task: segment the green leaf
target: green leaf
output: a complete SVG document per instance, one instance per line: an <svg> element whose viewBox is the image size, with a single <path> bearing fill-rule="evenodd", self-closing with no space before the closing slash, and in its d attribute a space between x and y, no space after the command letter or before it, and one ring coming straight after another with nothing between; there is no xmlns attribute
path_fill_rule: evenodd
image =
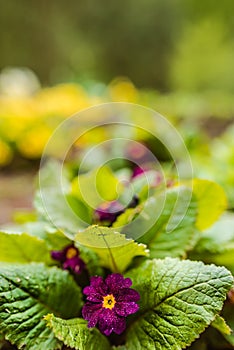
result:
<svg viewBox="0 0 234 350"><path fill-rule="evenodd" d="M224 335L230 335L232 331L228 325L227 325L225 320L224 319L224 318L219 315L217 315L213 322L211 324L212 327L217 329L218 331Z"/></svg>
<svg viewBox="0 0 234 350"><path fill-rule="evenodd" d="M46 232L45 230L43 237L44 235L44 240L49 250L60 250L64 248L66 246L70 244L71 244L71 240L68 239L63 232L59 231L51 232Z"/></svg>
<svg viewBox="0 0 234 350"><path fill-rule="evenodd" d="M153 258L178 257L185 258L187 254L195 245L200 237L200 234L196 228L195 225L197 213L197 207L196 203L193 198L192 198L188 208L185 209L186 202L180 200L177 204L176 210L173 212L172 216L168 216L169 223L166 221L162 222L162 226L151 240L148 244L150 251L150 256ZM169 212L172 204L176 202L177 195L175 191L170 191L167 195L167 197L164 210L162 214L164 221L166 218L167 214L172 215ZM168 224L173 225L174 218L180 223L175 224L173 229L168 233ZM186 192L186 189L182 190Z"/></svg>
<svg viewBox="0 0 234 350"><path fill-rule="evenodd" d="M234 312L234 304L229 302L230 303L226 303L222 312L222 313L224 317L227 321L230 326L232 330L232 332L233 333L224 335L224 337L228 343L232 345L234 348L234 333L233 335L234 327L234 316L233 318ZM233 291L232 292L233 294Z"/></svg>
<svg viewBox="0 0 234 350"><path fill-rule="evenodd" d="M74 235L79 229L84 228L89 225L90 219L87 208L85 208L84 204L80 202L76 199L71 199L71 195L64 195L58 191L52 189L41 192L37 192L34 202L37 211L43 220L52 224L56 229L64 231L69 238L72 239ZM82 221L85 216L88 221Z"/></svg>
<svg viewBox="0 0 234 350"><path fill-rule="evenodd" d="M142 205L138 205L137 207L133 208L127 208L122 214L118 216L116 220L112 225L112 227L117 228L117 229L125 226L126 225L130 224L137 216L141 211L142 209Z"/></svg>
<svg viewBox="0 0 234 350"><path fill-rule="evenodd" d="M119 216L115 226L122 226L122 231L129 237L138 238L138 241L147 244L150 250L150 255L152 258L177 257L185 257L187 252L193 248L197 241L200 235L195 226L197 211L197 205L195 200L192 196L191 189L182 186L173 188L149 198L143 207L141 205ZM136 217L137 211L140 214Z"/></svg>
<svg viewBox="0 0 234 350"><path fill-rule="evenodd" d="M110 345L106 337L101 334L97 328L88 329L87 325L87 321L81 318L77 318L66 320L56 317L52 314L45 315L45 320L47 321L47 325L52 329L56 337L60 340L66 345L72 348L79 350L98 350L96 349L105 350L110 350Z"/></svg>
<svg viewBox="0 0 234 350"><path fill-rule="evenodd" d="M34 261L35 262L40 262L51 263L49 251L45 241L39 238L31 236L25 233L19 234L14 233L0 232L0 242L1 250L0 261L5 262L11 262L26 263Z"/></svg>
<svg viewBox="0 0 234 350"><path fill-rule="evenodd" d="M193 179L193 192L198 202L198 215L196 225L198 229L203 230L211 226L220 216L227 207L227 201L225 193L221 186L214 182L207 180L197 179Z"/></svg>
<svg viewBox="0 0 234 350"><path fill-rule="evenodd" d="M85 263L85 264L90 276L99 275L104 276L104 269L100 266L99 259L98 255L92 250L84 246L79 246L81 245L77 246L80 252L80 256L81 258Z"/></svg>
<svg viewBox="0 0 234 350"><path fill-rule="evenodd" d="M134 178L133 178L131 182L132 188L133 193L136 194L141 198L141 195L150 191L150 188L155 186L155 181L157 184L156 180L158 179L159 183L158 184L159 186L160 181L158 178L159 176L161 180L161 175L159 171L153 170L148 170L147 172L143 173L139 176L137 176ZM163 187L165 187L163 183L160 185Z"/></svg>
<svg viewBox="0 0 234 350"><path fill-rule="evenodd" d="M201 259L207 262L212 262L217 264L226 266L234 271L234 213L225 213L213 226L205 231L202 235L199 241L194 249L190 254L192 259Z"/></svg>
<svg viewBox="0 0 234 350"><path fill-rule="evenodd" d="M53 350L61 347L59 342L55 338L42 319L44 315L53 312L58 316L65 318L69 318L77 316L80 310L82 304L81 299L81 291L67 271L63 271L55 267L49 268L37 263L29 264L0 264L0 317L1 333L5 334L5 339L9 340L12 344L16 344L19 349L23 348L32 350L42 349Z"/></svg>
<svg viewBox="0 0 234 350"><path fill-rule="evenodd" d="M20 210L13 213L13 222L15 222L19 224L23 224L29 222L35 222L37 220L37 216L35 212L27 210L27 211Z"/></svg>
<svg viewBox="0 0 234 350"><path fill-rule="evenodd" d="M27 231L27 235L39 238L45 242L49 250L59 250L63 248L65 246L71 243L71 240L67 238L63 232L57 230L53 227L42 221L37 221L39 222L29 222L22 225L14 226L12 231L21 234Z"/></svg>
<svg viewBox="0 0 234 350"><path fill-rule="evenodd" d="M78 178L74 179L72 183L72 193L76 195L79 199L92 208L96 208L102 202L115 200L119 195L118 191L122 191L123 187L119 181L114 175L110 169L110 168L106 166L101 167L97 168L88 173L84 174L78 176Z"/></svg>
<svg viewBox="0 0 234 350"><path fill-rule="evenodd" d="M101 265L110 269L113 271L123 272L131 262L135 256L147 256L148 252L145 245L137 243L130 239L126 239L125 235L121 234L114 229L95 225L94 225L79 233L75 236L75 240L78 244L83 245L91 249L99 256Z"/></svg>
<svg viewBox="0 0 234 350"><path fill-rule="evenodd" d="M40 187L35 196L34 204L38 214L43 220L50 223L59 230L63 230L70 239L80 229L88 226L91 219L89 210L81 201L71 194L69 193L70 189L70 184L67 178L66 172L61 173L61 168L64 170L62 166L55 162L49 163L40 170L40 174L39 183Z"/></svg>
<svg viewBox="0 0 234 350"><path fill-rule="evenodd" d="M181 261L177 259L167 258L163 260L157 260L147 261L138 268L131 271L127 274L133 281L133 288L137 290L141 294L140 305L140 311L141 313L132 325L127 333L127 341L126 346L128 350L143 349L161 349L176 350L183 349L194 341L215 318L222 308L227 292L230 288L233 282L233 278L229 271L222 267L217 267L213 265L205 265L201 262L194 262L187 260Z"/></svg>

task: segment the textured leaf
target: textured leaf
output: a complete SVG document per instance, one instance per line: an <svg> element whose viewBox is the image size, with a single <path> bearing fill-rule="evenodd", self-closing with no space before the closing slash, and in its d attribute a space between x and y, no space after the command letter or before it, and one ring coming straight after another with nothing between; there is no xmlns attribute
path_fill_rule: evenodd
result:
<svg viewBox="0 0 234 350"><path fill-rule="evenodd" d="M88 329L87 325L87 321L81 318L76 318L68 320L61 319L56 317L52 314L48 314L45 318L47 324L53 331L56 337L60 340L66 345L72 348L79 350L110 350L110 345L106 337L101 334L97 328Z"/></svg>
<svg viewBox="0 0 234 350"><path fill-rule="evenodd" d="M105 267L109 268L113 271L123 272L130 263L135 256L146 256L148 252L145 245L137 243L130 239L126 239L124 235L111 228L98 226L94 225L79 233L75 237L75 241L79 244L83 245L91 249L99 256L100 260L100 264Z"/></svg>
<svg viewBox="0 0 234 350"><path fill-rule="evenodd" d="M141 315L132 325L127 334L127 341L126 346L129 350L151 349L176 350L183 349L196 339L215 318L217 314L221 309L226 296L226 294L233 282L233 278L229 271L222 267L217 267L213 265L205 265L201 262L193 262L188 260L182 261L175 259L167 258L163 260L157 260L147 261L138 268L131 271L127 274L133 281L133 286L141 295L140 305Z"/></svg>
<svg viewBox="0 0 234 350"><path fill-rule="evenodd" d="M36 350L41 349L53 350L61 347L59 343L54 337L42 319L44 315L53 312L58 316L65 318L69 318L77 316L81 307L81 291L67 271L63 271L55 267L51 268L46 267L42 264L31 263L33 264L0 264L0 319L1 331L10 342L17 345L19 349L23 348Z"/></svg>
<svg viewBox="0 0 234 350"><path fill-rule="evenodd" d="M227 201L225 193L221 186L214 182L207 180L197 179L193 179L193 192L198 202L198 215L196 223L198 229L203 230L207 228L213 224L219 217L227 207Z"/></svg>
<svg viewBox="0 0 234 350"><path fill-rule="evenodd" d="M0 232L0 244L1 250L0 261L5 262L11 262L26 263L34 261L35 262L43 262L47 263L51 262L49 251L46 244L43 240L36 237L31 236L25 233L19 234L12 233Z"/></svg>

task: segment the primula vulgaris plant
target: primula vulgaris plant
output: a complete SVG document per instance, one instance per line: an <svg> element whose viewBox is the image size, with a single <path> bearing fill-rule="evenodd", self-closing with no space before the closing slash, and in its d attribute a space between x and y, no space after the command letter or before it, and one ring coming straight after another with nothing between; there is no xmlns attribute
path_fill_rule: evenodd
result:
<svg viewBox="0 0 234 350"><path fill-rule="evenodd" d="M1 252L0 285L0 315L2 347L8 341L19 349L45 349L49 350L70 348L91 350L124 349L190 349L230 348L234 342L230 329L222 316L226 316L231 326L233 321L229 310L233 310L232 275L225 267L212 264L226 265L232 270L234 265L232 247L227 244L231 239L230 225L222 226L227 217L233 222L232 214L226 214L219 219L226 208L226 200L223 190L214 182L196 179L190 182L180 183L166 179L164 187L162 174L148 168L133 170L123 169L115 175L107 166L79 176L79 181L64 174L62 192L59 186L57 165L53 163L44 168L41 175L41 191L36 194L35 203L36 212L35 221L29 222L26 214L20 217L21 225L16 226L12 232L2 231L0 235ZM128 186L120 186L120 194L115 191L123 173L127 176L133 190L129 191ZM93 186L98 189L100 196L96 196ZM204 264L200 259L210 264Z"/></svg>

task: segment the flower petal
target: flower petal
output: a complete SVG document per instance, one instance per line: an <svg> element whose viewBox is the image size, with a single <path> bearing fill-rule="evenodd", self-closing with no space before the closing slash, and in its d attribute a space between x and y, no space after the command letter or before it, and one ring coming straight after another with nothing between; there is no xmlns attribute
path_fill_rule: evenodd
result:
<svg viewBox="0 0 234 350"><path fill-rule="evenodd" d="M117 216L118 216L124 212L124 207L120 202L116 201L113 201L109 202L105 202L100 205L95 211L95 217L100 221L108 221L111 223L112 223L116 220Z"/></svg>
<svg viewBox="0 0 234 350"><path fill-rule="evenodd" d="M140 295L136 290L128 288L122 288L124 289L120 289L118 293L115 296L117 302L135 302L139 300L140 299Z"/></svg>
<svg viewBox="0 0 234 350"><path fill-rule="evenodd" d="M138 311L139 309L139 305L134 302L117 302L113 310L120 316L125 317Z"/></svg>
<svg viewBox="0 0 234 350"><path fill-rule="evenodd" d="M108 336L113 332L115 332L117 334L121 334L126 328L126 322L124 317L120 317L116 314L112 311L114 310L105 309L105 311L104 309L101 316L100 316L98 325L101 332L107 336Z"/></svg>
<svg viewBox="0 0 234 350"><path fill-rule="evenodd" d="M88 286L84 288L83 291L84 294L87 295L87 300L94 302L102 302L103 300L103 295L98 292L97 292L95 288L91 286Z"/></svg>
<svg viewBox="0 0 234 350"><path fill-rule="evenodd" d="M51 255L52 259L63 262L66 258L66 256L64 252L64 250L60 251L57 251L53 250L52 252L51 250Z"/></svg>
<svg viewBox="0 0 234 350"><path fill-rule="evenodd" d="M82 314L84 319L89 321L88 323L88 327L90 328L95 327L96 323L97 324L99 317L102 312L102 304L99 304L87 303L83 306L82 310Z"/></svg>
<svg viewBox="0 0 234 350"><path fill-rule="evenodd" d="M116 293L121 289L124 288L129 288L132 284L132 282L130 278L126 278L126 279L120 274L112 274L108 275L105 281L106 284L109 288L109 292Z"/></svg>
<svg viewBox="0 0 234 350"><path fill-rule="evenodd" d="M104 282L102 277L98 276L92 276L90 280L90 287L85 287L83 291L84 294L87 295L95 293L95 294L99 294L102 296L106 295L106 294L108 291L108 289L105 283Z"/></svg>
<svg viewBox="0 0 234 350"><path fill-rule="evenodd" d="M81 259L77 256L74 257L70 259L67 259L63 264L63 268L66 269L70 269L77 273L81 273L83 270L85 266L85 264L82 259Z"/></svg>

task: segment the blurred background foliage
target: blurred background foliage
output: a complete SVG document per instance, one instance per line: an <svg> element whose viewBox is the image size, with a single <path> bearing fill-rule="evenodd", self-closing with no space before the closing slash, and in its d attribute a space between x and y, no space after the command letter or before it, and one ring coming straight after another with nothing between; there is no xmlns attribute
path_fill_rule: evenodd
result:
<svg viewBox="0 0 234 350"><path fill-rule="evenodd" d="M43 85L51 85L59 82L93 80L97 80L108 84L115 76L127 76L138 88L145 87L155 88L160 91L170 91L174 89L183 89L195 92L204 89L219 89L233 92L234 67L233 63L234 49L234 4L232 0L215 1L207 0L140 0L136 2L132 0L117 1L102 0L98 2L94 0L79 1L71 0L67 2L60 0L41 1L13 0L5 1L1 0L0 23L0 69L9 66L23 66L31 68L38 76Z"/></svg>
<svg viewBox="0 0 234 350"><path fill-rule="evenodd" d="M205 0L122 0L116 1L102 0L98 1L90 0L71 1L53 0L30 1L24 0L0 0L0 166L4 171L0 181L0 185L5 191L3 197L9 196L9 187L12 187L12 203L16 192L12 181L7 188L7 182L10 175L17 170L29 171L37 169L44 146L57 125L74 113L90 106L104 102L123 101L135 103L150 107L164 115L176 126L183 137L192 157L195 175L216 180L226 188L232 208L234 205L234 196L233 192L234 180L233 172L234 156L234 130L232 126L234 119L234 0L217 1Z"/></svg>

